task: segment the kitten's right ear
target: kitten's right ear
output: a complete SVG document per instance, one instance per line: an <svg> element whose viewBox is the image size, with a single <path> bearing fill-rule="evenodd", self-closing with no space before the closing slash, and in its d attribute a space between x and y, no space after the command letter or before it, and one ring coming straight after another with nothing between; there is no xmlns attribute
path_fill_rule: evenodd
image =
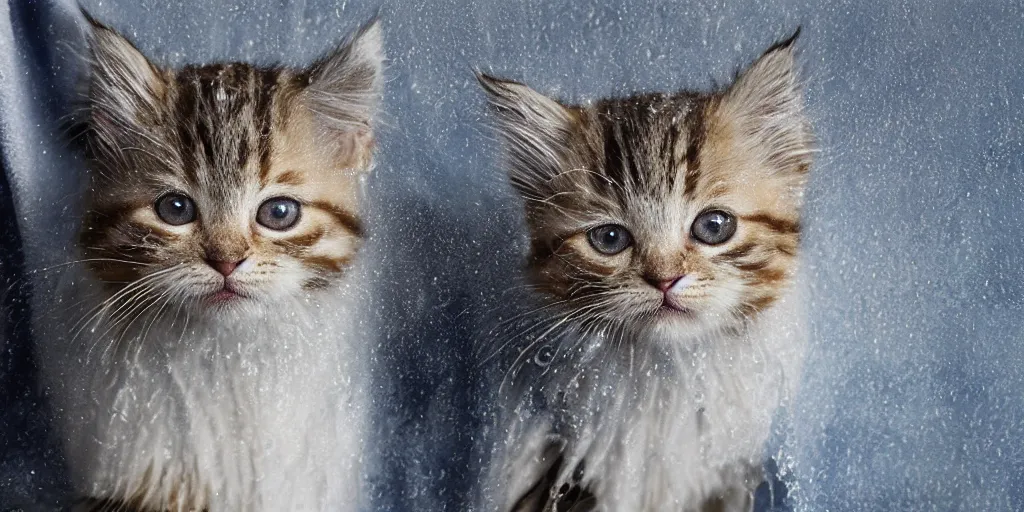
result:
<svg viewBox="0 0 1024 512"><path fill-rule="evenodd" d="M142 119L156 114L160 100L166 89L166 82L161 70L150 62L132 43L115 31L99 22L83 10L83 14L88 22L91 59L91 71L88 94L93 127L102 134L114 135L114 131L139 124Z"/></svg>
<svg viewBox="0 0 1024 512"><path fill-rule="evenodd" d="M491 109L497 118L498 128L511 160L509 173L512 184L521 192L533 195L544 192L538 188L560 172L567 154L567 146L573 117L568 109L556 101L518 82L500 79L478 72L477 79L488 96Z"/></svg>

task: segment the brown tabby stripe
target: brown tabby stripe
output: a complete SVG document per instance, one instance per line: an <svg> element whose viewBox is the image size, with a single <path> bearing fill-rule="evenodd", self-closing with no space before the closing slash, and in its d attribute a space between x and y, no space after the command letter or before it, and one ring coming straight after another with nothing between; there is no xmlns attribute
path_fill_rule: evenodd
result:
<svg viewBox="0 0 1024 512"><path fill-rule="evenodd" d="M786 279L787 275L785 271L773 268L765 268L755 273L755 277L758 283L756 284L770 284L777 283Z"/></svg>
<svg viewBox="0 0 1024 512"><path fill-rule="evenodd" d="M336 273L341 271L351 263L351 258L347 257L335 257L321 256L304 256L302 259L305 264L323 271L332 273Z"/></svg>
<svg viewBox="0 0 1024 512"><path fill-rule="evenodd" d="M708 201L716 200L727 195L732 191L728 183L722 182L715 182L710 184L707 189L701 192L701 197ZM699 168L696 175L699 176Z"/></svg>
<svg viewBox="0 0 1024 512"><path fill-rule="evenodd" d="M308 279L302 284L303 289L310 291L326 289L331 285L331 281L325 278L317 276Z"/></svg>
<svg viewBox="0 0 1024 512"><path fill-rule="evenodd" d="M334 217L336 221L344 227L354 235L360 237L364 235L364 231L360 219L354 214L340 206L329 203L325 201L312 201L311 205L329 214Z"/></svg>
<svg viewBox="0 0 1024 512"><path fill-rule="evenodd" d="M216 64L204 66L190 66L181 70L175 77L177 94L173 114L173 128L180 146L185 176L188 181L198 184L201 172L208 169L217 169L217 155L235 155L238 167L245 167L250 157L252 139L258 141L261 171L269 172L269 145L272 122L274 87L280 70L275 68L257 70L245 64ZM243 126L241 130L224 132L223 126L238 121L245 105L254 104L254 126ZM231 83L231 89L223 101L217 101L217 92Z"/></svg>
<svg viewBox="0 0 1024 512"><path fill-rule="evenodd" d="M187 88L180 88L174 103L174 130L181 148L182 165L186 180L191 183L198 183L198 163L192 150L195 144L195 138L190 122L194 115L196 108L195 96L187 92Z"/></svg>
<svg viewBox="0 0 1024 512"><path fill-rule="evenodd" d="M270 143L273 124L273 116L275 96L274 92L277 87L277 83L281 73L280 69L273 68L261 69L257 86L258 94L254 115L259 131L258 143L259 169L259 179L261 184L265 186L268 182L270 171L270 156L271 152Z"/></svg>
<svg viewBox="0 0 1024 512"><path fill-rule="evenodd" d="M718 258L723 259L736 259L745 257L749 255L753 249L757 248L758 244L752 242L748 242L737 246L736 247L718 255Z"/></svg>
<svg viewBox="0 0 1024 512"><path fill-rule="evenodd" d="M746 262L735 261L731 262L734 267L745 272L756 272L766 269L772 262L771 258Z"/></svg>
<svg viewBox="0 0 1024 512"><path fill-rule="evenodd" d="M582 272L600 276L608 276L614 274L618 268L613 264L603 265L601 261L607 261L607 258L594 258L580 253L577 249L577 244L589 244L584 240L582 241L577 238L575 245L572 240L568 240L559 246L553 254L556 257L564 264ZM586 235L575 235L581 239Z"/></svg>
<svg viewBox="0 0 1024 512"><path fill-rule="evenodd" d="M666 132L665 136L660 147L660 156L663 161L673 162L675 157L677 147L680 134L678 126L675 124L671 124Z"/></svg>
<svg viewBox="0 0 1024 512"><path fill-rule="evenodd" d="M755 297L744 302L741 307L743 313L747 316L755 314L771 306L778 298L776 295L763 295Z"/></svg>
<svg viewBox="0 0 1024 512"><path fill-rule="evenodd" d="M311 247L317 243L324 235L326 230L322 227L318 227L318 228L304 234L285 239L282 242L291 246L307 248Z"/></svg>
<svg viewBox="0 0 1024 512"><path fill-rule="evenodd" d="M686 169L684 180L684 197L691 199L695 196L697 185L700 179L701 169L700 151L705 141L706 122L705 117L706 105L698 104L688 112L686 119L689 134L687 148L685 153Z"/></svg>
<svg viewBox="0 0 1024 512"><path fill-rule="evenodd" d="M776 217L769 214L760 213L752 215L742 216L741 219L750 222L754 222L763 225L776 232L784 234L794 234L800 231L800 223Z"/></svg>
<svg viewBox="0 0 1024 512"><path fill-rule="evenodd" d="M288 170L275 177L273 181L278 184L296 185L300 185L304 183L304 180L302 174L296 171Z"/></svg>
<svg viewBox="0 0 1024 512"><path fill-rule="evenodd" d="M796 255L798 243L799 243L799 237L797 236L792 239L785 242L780 242L775 245L775 250L787 256L792 257Z"/></svg>
<svg viewBox="0 0 1024 512"><path fill-rule="evenodd" d="M598 176L591 176L591 180L598 190L603 190L616 194L622 187L609 188L609 182L620 184L627 183L623 178L625 174L624 169L626 165L623 143L619 137L620 131L617 124L612 122L605 122L603 127L604 135L604 161L603 172L606 178L602 179ZM619 197L620 202L625 198Z"/></svg>
<svg viewBox="0 0 1024 512"><path fill-rule="evenodd" d="M637 145L636 141L649 137L659 129L654 125L661 120L648 114L652 111L671 110L682 110L688 103L679 101L661 94L645 94L621 101L606 101L600 104L598 117L603 140L603 176L591 176L592 185L599 190L615 193L620 201L624 201L622 185L629 184L649 191L657 191L659 186L666 185L670 188L676 176L671 172L658 172L650 166L650 159L660 160L660 166L670 169L675 168L675 159L681 134L678 127L673 124L669 126L658 147ZM609 182L620 185L609 189Z"/></svg>

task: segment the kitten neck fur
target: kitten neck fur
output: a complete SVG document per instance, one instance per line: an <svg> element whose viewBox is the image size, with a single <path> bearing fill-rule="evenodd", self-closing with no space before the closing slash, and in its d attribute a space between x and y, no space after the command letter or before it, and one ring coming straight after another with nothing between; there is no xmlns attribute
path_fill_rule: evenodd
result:
<svg viewBox="0 0 1024 512"><path fill-rule="evenodd" d="M505 510L568 510L699 510L706 505L741 511L747 509L774 411L789 400L797 382L805 339L798 258L801 206L813 145L795 69L794 36L771 47L726 89L710 93L644 94L579 106L564 105L518 83L481 75L504 144L510 182L523 198L531 242L527 274L543 313L515 339L498 341L513 347L501 387L503 438L494 454L487 507Z"/></svg>
<svg viewBox="0 0 1024 512"><path fill-rule="evenodd" d="M363 422L367 414L366 331L360 312L368 264L356 258L365 236L358 213L362 180L372 165L373 118L381 92L382 42L378 22L368 23L347 43L306 69L230 63L168 69L154 64L119 34L89 17L92 61L88 95L88 186L75 260L85 264L37 287L36 354L57 421L75 490L105 507L144 510L355 510L359 503Z"/></svg>

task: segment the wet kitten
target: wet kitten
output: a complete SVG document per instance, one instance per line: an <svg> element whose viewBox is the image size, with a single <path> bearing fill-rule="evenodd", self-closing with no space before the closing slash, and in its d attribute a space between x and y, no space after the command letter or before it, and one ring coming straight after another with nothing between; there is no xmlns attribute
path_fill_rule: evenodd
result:
<svg viewBox="0 0 1024 512"><path fill-rule="evenodd" d="M346 45L304 70L231 63L170 69L153 64L117 32L92 21L90 31L92 63L88 94L88 190L75 258L79 260L37 307L37 356L62 438L75 489L86 497L80 508L124 510L356 510L359 500L363 418L367 415L365 333L357 310L365 263L355 263L364 235L358 212L362 179L371 168L374 116L381 92L382 42L378 23L368 24Z"/></svg>
<svg viewBox="0 0 1024 512"><path fill-rule="evenodd" d="M749 510L774 412L791 397L798 378L804 344L802 302L797 284L801 202L812 154L812 132L802 112L802 94L794 65L793 37L772 47L723 91L707 93L644 94L581 106L565 106L518 83L480 75L505 146L511 183L523 198L531 240L527 277L538 302L527 323L496 330L507 335L490 352L511 353L503 368L498 411L501 430L491 464L485 509L542 511Z"/></svg>

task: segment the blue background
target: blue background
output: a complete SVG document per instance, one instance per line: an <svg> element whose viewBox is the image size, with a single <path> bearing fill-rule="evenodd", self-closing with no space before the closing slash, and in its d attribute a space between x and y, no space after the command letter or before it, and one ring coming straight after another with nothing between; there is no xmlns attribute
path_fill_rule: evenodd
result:
<svg viewBox="0 0 1024 512"><path fill-rule="evenodd" d="M617 0L602 3L441 0L432 2L394 1L380 6L390 60L379 156L369 213L374 239L366 254L384 262L378 285L381 334L376 354L378 429L371 444L373 510L461 510L473 479L471 446L481 427L471 413L474 378L470 362L474 311L497 306L521 255L523 234L518 208L503 180L472 69L478 68L525 81L541 91L572 101L645 90L667 90L720 83L800 24L808 107L822 146L808 196L806 252L814 281L812 349L793 419L770 449L788 483L788 506L798 510L1024 510L1024 252L1024 6L1020 1L764 2ZM0 6L0 281L2 358L0 362L0 506L51 504L65 489L59 455L50 442L32 382L25 298L32 290L25 273L40 270L46 254L66 242L75 222L67 216L81 170L76 151L61 139L61 119L72 107L83 43L72 3L15 0ZM302 64L329 48L377 11L379 5L345 0L269 3L84 0L89 11L131 37L148 55L165 64L235 59Z"/></svg>

